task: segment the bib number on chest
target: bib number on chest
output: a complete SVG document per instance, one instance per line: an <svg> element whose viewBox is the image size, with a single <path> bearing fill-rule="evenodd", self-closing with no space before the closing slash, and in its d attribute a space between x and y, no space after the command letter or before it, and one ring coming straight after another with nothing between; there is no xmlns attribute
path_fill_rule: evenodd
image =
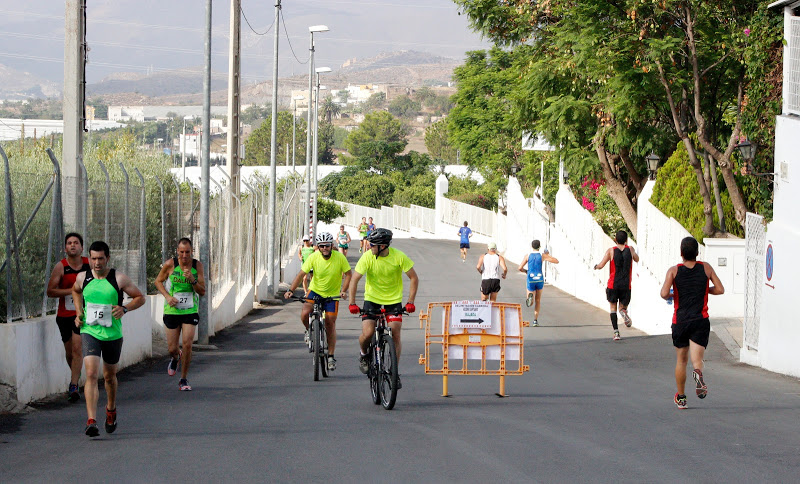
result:
<svg viewBox="0 0 800 484"><path fill-rule="evenodd" d="M179 292L172 295L179 301L176 305L176 309L184 310L194 308L194 292Z"/></svg>
<svg viewBox="0 0 800 484"><path fill-rule="evenodd" d="M75 309L74 301L72 295L68 295L64 296L64 306L67 311L74 311Z"/></svg>
<svg viewBox="0 0 800 484"><path fill-rule="evenodd" d="M112 327L112 305L108 304L101 304L87 303L86 308L86 325L97 325L105 327Z"/></svg>

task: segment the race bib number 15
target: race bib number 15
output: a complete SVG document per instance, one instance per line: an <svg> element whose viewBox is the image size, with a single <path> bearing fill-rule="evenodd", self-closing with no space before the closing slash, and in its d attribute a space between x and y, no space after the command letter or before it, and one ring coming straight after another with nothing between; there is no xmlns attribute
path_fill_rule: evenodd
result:
<svg viewBox="0 0 800 484"><path fill-rule="evenodd" d="M86 316L86 325L98 325L106 327L112 327L112 305L108 304L101 304L87 303L85 312Z"/></svg>

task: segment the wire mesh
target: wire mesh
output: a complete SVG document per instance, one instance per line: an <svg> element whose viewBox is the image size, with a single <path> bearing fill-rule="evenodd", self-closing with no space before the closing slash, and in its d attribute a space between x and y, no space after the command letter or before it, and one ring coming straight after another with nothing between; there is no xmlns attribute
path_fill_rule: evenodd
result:
<svg viewBox="0 0 800 484"><path fill-rule="evenodd" d="M743 326L743 341L746 348L757 350L759 345L760 323L760 317L761 311L760 306L762 290L764 284L763 279L765 272L765 252L766 234L763 222L763 217L752 213L746 213L746 233L745 242L746 256L745 279L745 306Z"/></svg>

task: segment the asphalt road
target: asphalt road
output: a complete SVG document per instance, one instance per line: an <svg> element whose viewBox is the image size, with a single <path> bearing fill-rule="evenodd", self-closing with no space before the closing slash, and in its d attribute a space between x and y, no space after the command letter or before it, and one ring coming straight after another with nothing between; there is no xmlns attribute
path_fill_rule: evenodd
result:
<svg viewBox="0 0 800 484"><path fill-rule="evenodd" d="M195 391L178 392L177 377L167 377L165 358L124 371L120 377L118 432L91 440L83 434L85 410L82 404L46 404L27 414L0 417L0 483L91 480L102 482L232 481L405 482L681 482L797 482L800 469L800 384L795 380L737 363L713 333L705 369L710 396L700 401L689 391L689 410L678 410L672 402L674 353L669 336L651 336L622 327L623 341L612 342L608 314L547 286L539 327L526 329L525 357L532 371L506 380L507 399L497 398L497 377L450 377L450 398L441 397L441 376L425 375L417 360L423 349L423 333L416 318L408 318L403 331L404 351L400 365L403 381L395 410L386 411L371 402L367 380L357 369L358 321L343 308L339 325L338 368L329 379L313 383L310 356L302 341L298 303L258 310L212 340L219 350L196 353L189 379ZM478 298L479 277L474 267L482 247L475 243L466 264L460 262L456 241L398 240L395 245L414 259L421 281L418 309L430 302ZM512 272L500 294L500 301L524 301L524 274ZM532 311L525 308L526 319L532 319Z"/></svg>

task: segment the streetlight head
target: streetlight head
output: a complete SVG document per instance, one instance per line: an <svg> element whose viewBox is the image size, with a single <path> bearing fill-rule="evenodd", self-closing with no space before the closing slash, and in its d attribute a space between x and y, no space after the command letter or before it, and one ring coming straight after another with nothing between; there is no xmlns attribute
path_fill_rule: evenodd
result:
<svg viewBox="0 0 800 484"><path fill-rule="evenodd" d="M520 169L521 169L519 165L515 163L516 164L512 164L510 168L510 171L513 176L515 176L519 173Z"/></svg>
<svg viewBox="0 0 800 484"><path fill-rule="evenodd" d="M645 157L647 168L650 174L650 179L655 179L655 175L657 170L660 162L660 157L652 152Z"/></svg>
<svg viewBox="0 0 800 484"><path fill-rule="evenodd" d="M323 85L318 86L319 90L326 90L328 89L327 86Z"/></svg>
<svg viewBox="0 0 800 484"><path fill-rule="evenodd" d="M315 72L319 74L322 73L327 73L332 71L333 70L329 67L318 67L320 68L315 68Z"/></svg>
<svg viewBox="0 0 800 484"><path fill-rule="evenodd" d="M751 143L749 139L745 139L745 140L739 143L736 147L739 151L741 156L745 162L750 163L755 159L756 154L758 146L756 143Z"/></svg>
<svg viewBox="0 0 800 484"><path fill-rule="evenodd" d="M187 121L194 120L194 117L192 116L184 116L184 118L183 119Z"/></svg>
<svg viewBox="0 0 800 484"><path fill-rule="evenodd" d="M328 27L324 25L315 25L309 27L309 32L313 33L320 32L325 32L330 31Z"/></svg>

